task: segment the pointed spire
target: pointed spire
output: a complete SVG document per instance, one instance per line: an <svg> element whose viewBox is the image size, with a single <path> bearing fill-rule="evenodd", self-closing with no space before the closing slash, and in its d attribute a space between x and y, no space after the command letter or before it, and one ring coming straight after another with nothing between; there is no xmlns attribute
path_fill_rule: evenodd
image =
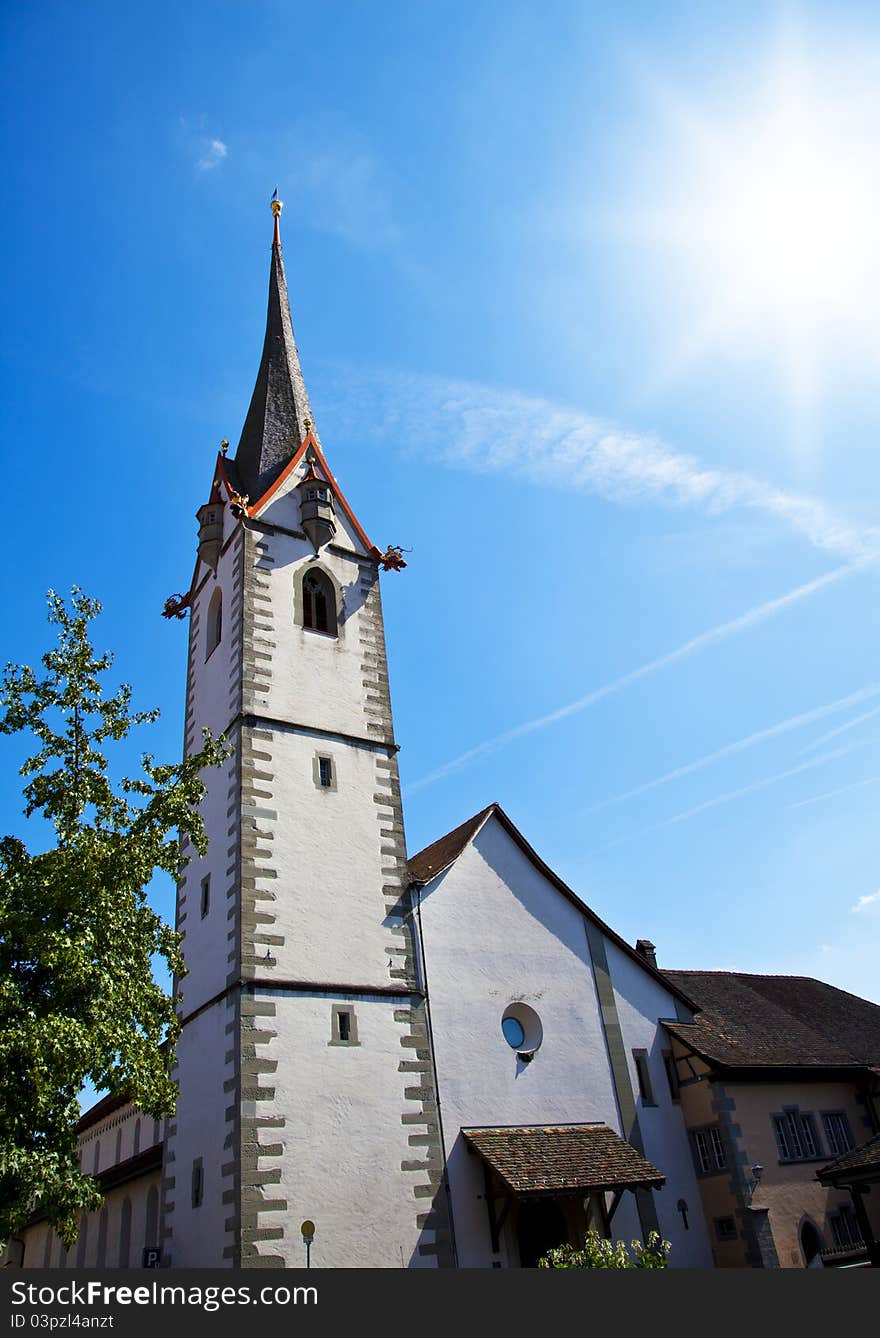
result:
<svg viewBox="0 0 880 1338"><path fill-rule="evenodd" d="M277 186L272 201L274 225L266 330L261 360L253 393L235 457L235 465L242 491L255 500L261 498L295 453L310 428L317 439L293 333L280 238L280 216L283 204L277 197Z"/></svg>

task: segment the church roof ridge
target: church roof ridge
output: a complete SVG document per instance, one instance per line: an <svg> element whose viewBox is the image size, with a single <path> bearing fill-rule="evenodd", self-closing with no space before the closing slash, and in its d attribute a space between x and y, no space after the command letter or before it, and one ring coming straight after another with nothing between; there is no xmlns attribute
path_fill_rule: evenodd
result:
<svg viewBox="0 0 880 1338"><path fill-rule="evenodd" d="M318 441L293 331L279 227L280 200L273 203L274 222L265 336L257 377L234 460L243 491L251 497L262 497L288 463L310 430Z"/></svg>
<svg viewBox="0 0 880 1338"><path fill-rule="evenodd" d="M491 816L495 816L508 834L535 868L568 900L599 929L603 935L650 976L693 1011L699 1011L699 1007L683 987L651 964L592 910L535 851L498 802L494 802L413 856L408 862L411 879L420 884L431 882L453 864L474 839Z"/></svg>

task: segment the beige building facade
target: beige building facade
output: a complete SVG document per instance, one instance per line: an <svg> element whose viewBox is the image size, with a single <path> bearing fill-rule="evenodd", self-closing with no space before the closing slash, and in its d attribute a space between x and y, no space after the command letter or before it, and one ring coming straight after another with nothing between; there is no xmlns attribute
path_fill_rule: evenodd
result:
<svg viewBox="0 0 880 1338"><path fill-rule="evenodd" d="M880 1007L808 978L749 976L738 972L666 972L702 1006L693 1023L669 1022L668 1076L675 1087L689 1137L717 1267L798 1268L841 1265L868 1260L867 1242L847 1188L821 1183L816 1174L834 1159L856 1148L880 1128L878 1066L880 1058Z"/></svg>

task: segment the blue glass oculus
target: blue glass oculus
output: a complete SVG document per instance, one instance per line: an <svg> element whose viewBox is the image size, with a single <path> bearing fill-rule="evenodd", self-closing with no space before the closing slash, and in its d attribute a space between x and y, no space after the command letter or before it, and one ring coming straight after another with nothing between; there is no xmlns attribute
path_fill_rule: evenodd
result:
<svg viewBox="0 0 880 1338"><path fill-rule="evenodd" d="M525 1034L521 1023L513 1016L505 1018L502 1022L502 1032L508 1044L514 1049L521 1049L525 1041Z"/></svg>

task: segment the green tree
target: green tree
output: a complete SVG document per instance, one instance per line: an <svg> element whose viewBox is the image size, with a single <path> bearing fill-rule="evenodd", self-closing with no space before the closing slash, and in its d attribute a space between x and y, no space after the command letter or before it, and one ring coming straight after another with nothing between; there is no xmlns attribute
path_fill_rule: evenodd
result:
<svg viewBox="0 0 880 1338"><path fill-rule="evenodd" d="M131 687L123 685L106 697L101 683L113 656L94 652L88 627L102 606L74 588L69 604L49 591L49 619L58 629L57 644L42 657L43 675L26 666L7 665L0 689L0 733L36 735L38 750L22 765L26 816L41 815L55 828L52 848L34 854L16 837L0 838L0 1241L19 1231L38 1203L68 1246L76 1240L78 1213L98 1208L102 1197L95 1181L79 1170L75 1127L79 1116L77 1096L86 1080L112 1093L125 1093L151 1118L174 1112L177 1088L168 1075L179 1028L173 999L153 977L152 962L161 958L176 978L184 974L180 936L148 906L145 889L157 869L177 877L183 866L177 833L186 833L200 855L207 846L198 807L206 791L199 772L224 761L230 750L206 731L201 752L173 765L158 765L144 754L139 778L112 780L105 746L158 717L157 711L131 712Z"/></svg>
<svg viewBox="0 0 880 1338"><path fill-rule="evenodd" d="M623 1241L614 1242L601 1236L594 1228L586 1234L583 1246L579 1248L568 1244L550 1249L537 1265L542 1268L566 1269L571 1268L614 1269L643 1268L643 1269L667 1268L670 1242L661 1239L657 1232L650 1232L645 1244L635 1238L628 1249Z"/></svg>

